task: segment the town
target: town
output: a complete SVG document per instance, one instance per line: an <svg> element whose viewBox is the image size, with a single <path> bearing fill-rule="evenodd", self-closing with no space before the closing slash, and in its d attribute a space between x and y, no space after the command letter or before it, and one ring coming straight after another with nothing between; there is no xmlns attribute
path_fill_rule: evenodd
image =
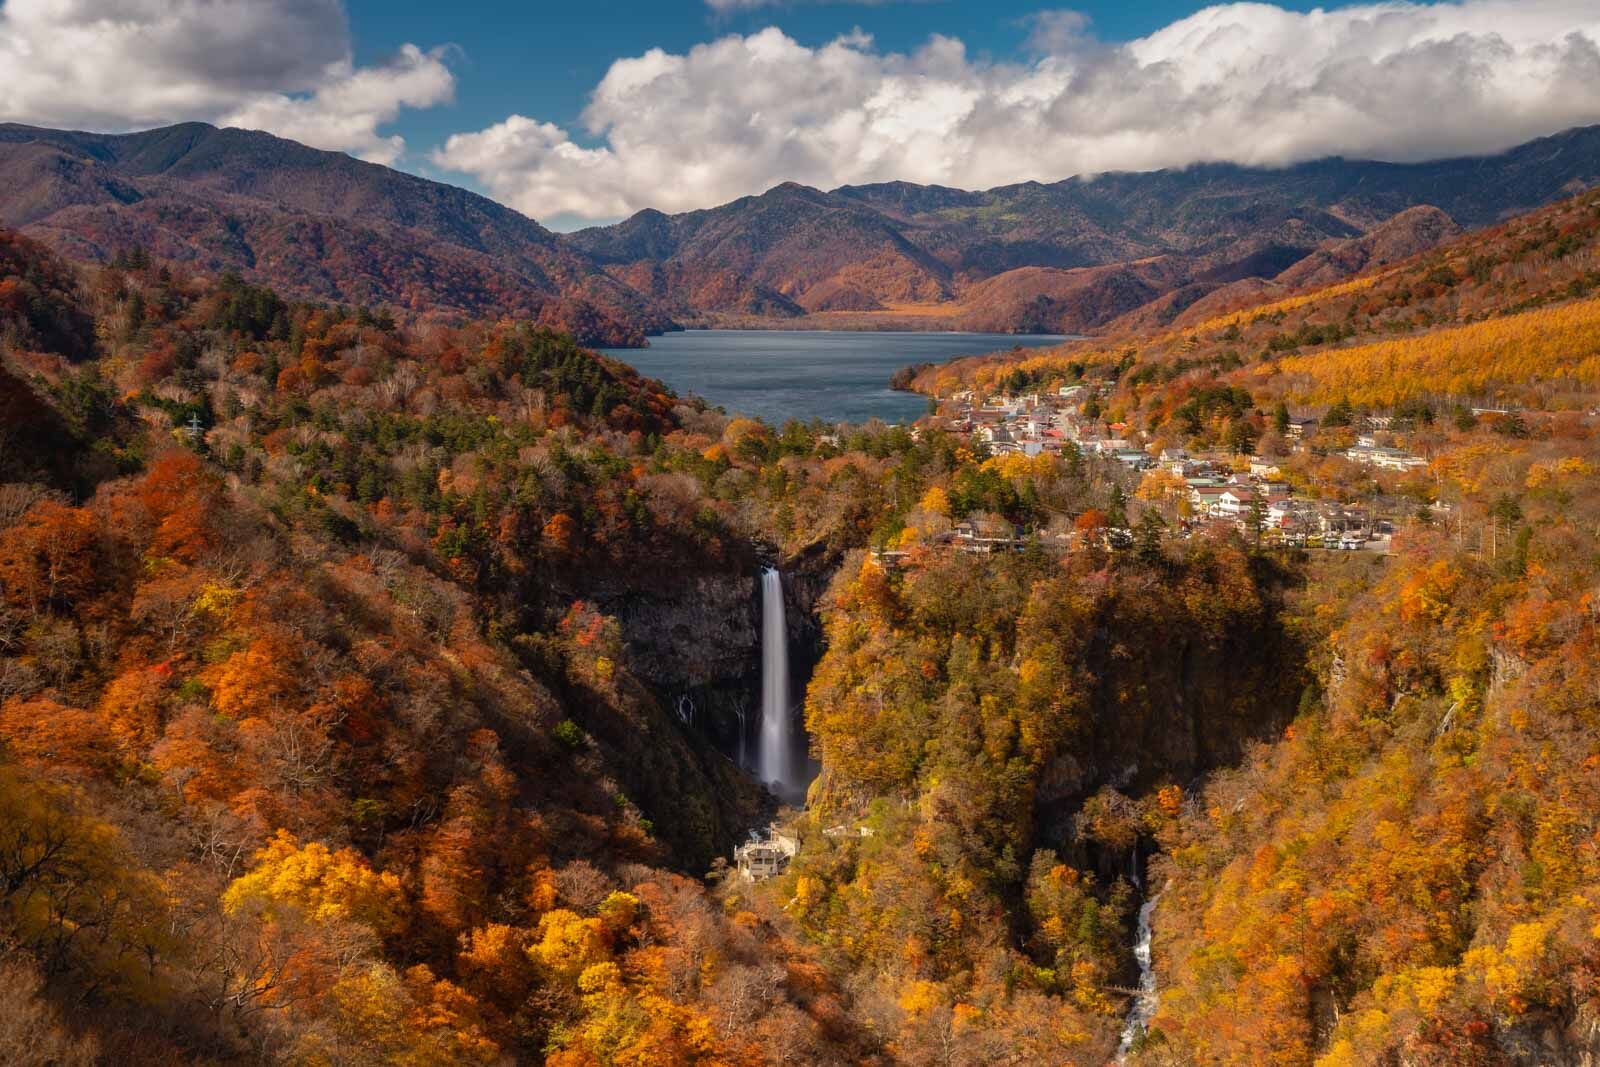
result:
<svg viewBox="0 0 1600 1067"><path fill-rule="evenodd" d="M966 437L977 454L995 457L1076 456L1118 485L1118 499L1135 498L1161 515L1172 533L1184 538L1204 529L1231 527L1263 546L1386 553L1395 527L1415 518L1443 519L1451 507L1421 490L1431 460L1405 447L1415 428L1408 416L1341 410L1294 414L1281 405L1260 437L1231 440L1233 448L1192 453L1170 441L1150 440L1125 423L1103 421L1093 384L1064 384L1054 390L985 396L967 390L942 399L925 424ZM1034 541L1058 549L1092 542L1111 549L1132 546L1135 534L1126 518L1098 526L1077 516L1062 516L1042 530L1024 531L996 516L966 516L926 539L974 555L1021 550ZM1506 409L1466 408L1472 420L1523 417ZM905 553L886 546L877 552L881 561L893 564Z"/></svg>

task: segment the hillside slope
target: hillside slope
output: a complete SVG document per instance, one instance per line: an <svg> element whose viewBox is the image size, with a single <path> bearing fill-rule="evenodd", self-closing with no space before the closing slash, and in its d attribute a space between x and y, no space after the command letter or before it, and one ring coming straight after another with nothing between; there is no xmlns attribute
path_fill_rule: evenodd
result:
<svg viewBox="0 0 1600 1067"><path fill-rule="evenodd" d="M1391 240L1330 247L1326 256L1369 257L1384 249L1365 271L1336 284L1297 290L1275 281L1255 279L1212 291L1166 319L1143 312L1122 317L1100 338L1046 350L970 358L923 370L911 384L915 390L943 396L964 388L993 389L1005 383L1045 387L1085 373L1115 381L1141 370L1127 366L1130 351L1143 369L1140 383L1181 383L1197 375L1224 372L1255 387L1267 382L1292 402L1329 403L1341 396L1383 408L1409 397L1448 397L1454 402L1567 406L1578 402L1596 374L1587 340L1599 303L1600 277L1593 264L1600 242L1600 204L1592 191L1455 239L1394 263L1381 256L1412 246L1406 234L1389 232ZM1407 216L1432 235L1454 230L1434 212L1412 212ZM1304 265L1314 273L1325 263L1320 254ZM1158 394L1149 392L1138 403L1149 406Z"/></svg>
<svg viewBox="0 0 1600 1067"><path fill-rule="evenodd" d="M214 272L230 269L298 296L357 304L385 303L411 310L531 317L568 328L597 343L638 343L642 332L670 325L647 299L604 273L587 255L533 221L474 193L257 132L191 123L133 134L101 135L0 124L0 223L23 229L76 258L105 261L137 245L159 257Z"/></svg>

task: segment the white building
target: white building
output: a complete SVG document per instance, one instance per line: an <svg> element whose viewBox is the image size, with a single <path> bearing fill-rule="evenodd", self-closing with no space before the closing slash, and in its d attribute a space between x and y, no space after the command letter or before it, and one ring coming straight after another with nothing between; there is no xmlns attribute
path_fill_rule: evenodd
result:
<svg viewBox="0 0 1600 1067"><path fill-rule="evenodd" d="M1242 487L1228 486L1216 498L1216 509L1221 514L1231 516L1237 516L1248 512L1256 498L1253 492Z"/></svg>
<svg viewBox="0 0 1600 1067"><path fill-rule="evenodd" d="M738 872L746 881L755 882L784 874L799 850L798 840L774 829L768 838L749 842L736 848L734 854Z"/></svg>

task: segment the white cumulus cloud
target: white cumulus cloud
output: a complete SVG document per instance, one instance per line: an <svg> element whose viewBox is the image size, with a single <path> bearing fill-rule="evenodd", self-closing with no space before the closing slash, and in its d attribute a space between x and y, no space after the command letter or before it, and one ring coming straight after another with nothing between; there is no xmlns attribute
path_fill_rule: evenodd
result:
<svg viewBox="0 0 1600 1067"><path fill-rule="evenodd" d="M1277 166L1333 153L1403 161L1496 150L1571 126L1600 121L1600 5L1591 0L1463 0L1457 3L1390 2L1297 14L1263 2L1210 7L1137 41L1109 46L1088 36L1084 19L1064 11L1036 18L1026 63L970 57L960 40L937 36L909 55L884 51L858 32L813 49L774 29L723 37L676 55L658 49L616 61L593 92L580 134L518 114L483 130L454 135L432 155L436 166L470 175L494 196L537 218L613 219L647 206L676 211L709 206L791 180L824 187L896 179L973 188L1125 169L1143 170L1214 160Z"/></svg>
<svg viewBox="0 0 1600 1067"><path fill-rule="evenodd" d="M384 64L358 67L353 61L348 20L341 0L3 0L0 4L0 120L111 131L144 128L185 119L266 129L319 147L341 150L380 162L394 162L405 149L401 138L379 132L406 107L428 107L450 99L455 83L441 50L425 51L409 44Z"/></svg>

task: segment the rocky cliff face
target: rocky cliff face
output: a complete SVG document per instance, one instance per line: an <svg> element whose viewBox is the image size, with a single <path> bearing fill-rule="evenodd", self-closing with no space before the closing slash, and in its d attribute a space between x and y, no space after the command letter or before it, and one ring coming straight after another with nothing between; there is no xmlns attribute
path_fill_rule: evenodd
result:
<svg viewBox="0 0 1600 1067"><path fill-rule="evenodd" d="M1180 619L1159 613L1143 615L1136 605L1106 605L1079 669L1094 682L1084 725L1042 772L1037 788L1036 831L1039 839L1104 876L1142 872L1142 863L1154 849L1153 841L1139 841L1130 849L1109 849L1081 841L1075 820L1089 796L1107 786L1133 798L1169 781L1189 786L1216 768L1237 764L1249 743L1273 735L1293 718L1301 692L1309 680L1304 649L1283 626L1276 594L1271 594L1256 613L1239 615L1219 638L1203 639ZM1262 574L1263 590L1272 590L1284 575Z"/></svg>
<svg viewBox="0 0 1600 1067"><path fill-rule="evenodd" d="M655 690L659 699L687 727L710 740L725 757L740 762L752 749L761 684L760 611L760 566L752 563L741 570L693 576L667 590L621 592L600 602L603 609L617 617L623 631L627 669ZM778 564L784 578L791 669L797 707L805 684L822 653L822 629L817 614L819 601L839 563L837 555L817 548Z"/></svg>
<svg viewBox="0 0 1600 1067"><path fill-rule="evenodd" d="M1096 691L1091 722L1081 743L1066 748L1047 769L1038 788L1042 810L1058 805L1068 807L1103 784L1139 793L1164 778L1187 782L1210 770L1237 761L1248 741L1261 737L1292 717L1303 681L1286 638L1271 623L1213 646L1176 635L1144 646L1106 631L1097 643Z"/></svg>
<svg viewBox="0 0 1600 1067"><path fill-rule="evenodd" d="M739 759L741 723L758 701L760 683L758 582L755 573L698 576L684 582L680 590L667 594L632 594L615 604L615 612L622 627L629 670L651 685L682 722L708 735L729 758Z"/></svg>

